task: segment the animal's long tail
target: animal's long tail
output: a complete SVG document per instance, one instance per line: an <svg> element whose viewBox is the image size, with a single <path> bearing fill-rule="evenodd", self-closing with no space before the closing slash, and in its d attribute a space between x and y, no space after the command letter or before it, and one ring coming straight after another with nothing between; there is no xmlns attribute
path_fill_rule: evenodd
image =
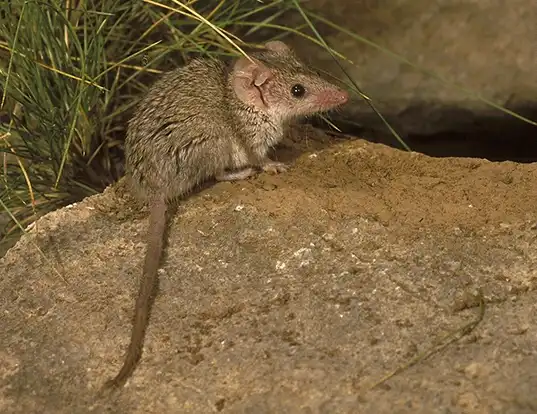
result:
<svg viewBox="0 0 537 414"><path fill-rule="evenodd" d="M150 207L150 215L149 224L148 243L140 286L135 308L130 343L121 369L117 375L106 383L104 387L121 387L133 373L141 357L146 330L148 323L152 302L153 294L157 279L159 266L162 254L164 241L164 235L166 228L166 218L167 204L165 199L161 197L153 201Z"/></svg>

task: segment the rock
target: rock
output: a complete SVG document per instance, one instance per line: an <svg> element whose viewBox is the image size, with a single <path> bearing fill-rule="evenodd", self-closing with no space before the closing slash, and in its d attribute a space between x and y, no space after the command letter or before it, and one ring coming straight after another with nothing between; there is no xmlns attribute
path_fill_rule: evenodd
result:
<svg viewBox="0 0 537 414"><path fill-rule="evenodd" d="M489 130L494 130L499 122L509 117L481 102L476 95L521 113L537 122L537 63L535 47L537 20L537 9L533 0L515 0L509 3L494 0L432 1L400 0L382 0L358 3L346 0L309 0L304 5L350 31L400 55L417 65L436 74L451 83L460 85L475 93L470 95L417 70L391 56L347 35L325 27L320 30L330 45L354 62L353 66L345 65L351 76L397 129L402 134L431 134L446 131L462 131L496 125ZM333 73L341 73L337 65L328 54L305 39L297 38L294 43L304 56L312 56L313 62ZM359 97L349 108L354 120L367 126L376 125L384 129L378 118ZM512 118L514 125L523 123Z"/></svg>
<svg viewBox="0 0 537 414"><path fill-rule="evenodd" d="M124 390L113 398L99 398L98 389L120 367L129 336L133 303L145 248L147 215L139 214L129 199L112 189L47 215L0 260L0 323L0 407L6 413L78 412L181 413L389 413L480 412L525 413L536 407L537 363L534 328L537 324L535 221L537 166L463 159L435 159L357 140L332 145L307 140L307 150L288 173L276 176L264 175L244 182L216 184L185 200L171 224L169 242L141 363ZM370 390L373 383L424 353L478 317L480 308L472 301L454 310L453 303L467 292L481 291L486 304L484 318L472 332L474 341L456 341ZM513 336L512 326L529 327ZM268 192L267 182L276 185Z"/></svg>

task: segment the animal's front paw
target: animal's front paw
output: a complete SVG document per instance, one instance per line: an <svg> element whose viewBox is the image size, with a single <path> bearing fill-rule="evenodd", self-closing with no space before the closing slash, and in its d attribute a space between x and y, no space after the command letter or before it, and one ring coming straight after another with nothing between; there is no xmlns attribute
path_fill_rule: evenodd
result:
<svg viewBox="0 0 537 414"><path fill-rule="evenodd" d="M287 171L289 167L287 164L280 162L270 161L266 161L261 167L263 171L268 172L274 174L285 172Z"/></svg>

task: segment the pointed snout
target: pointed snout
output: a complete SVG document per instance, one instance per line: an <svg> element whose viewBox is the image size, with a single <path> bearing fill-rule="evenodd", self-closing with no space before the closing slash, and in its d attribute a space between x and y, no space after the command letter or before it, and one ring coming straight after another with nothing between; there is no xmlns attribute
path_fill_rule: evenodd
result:
<svg viewBox="0 0 537 414"><path fill-rule="evenodd" d="M332 88L327 90L323 93L318 96L318 103L323 109L328 110L342 105L348 102L349 98L349 95L347 91L337 88Z"/></svg>
<svg viewBox="0 0 537 414"><path fill-rule="evenodd" d="M340 89L335 95L335 100L339 102L339 105L342 105L348 102L349 98L349 95L347 91Z"/></svg>

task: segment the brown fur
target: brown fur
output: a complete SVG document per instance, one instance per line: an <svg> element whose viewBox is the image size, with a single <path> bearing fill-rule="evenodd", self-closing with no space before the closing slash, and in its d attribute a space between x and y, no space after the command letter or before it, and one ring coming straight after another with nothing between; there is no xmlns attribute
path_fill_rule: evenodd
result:
<svg viewBox="0 0 537 414"><path fill-rule="evenodd" d="M150 205L149 239L140 287L136 303L131 339L123 365L116 377L107 382L107 386L122 386L133 372L141 356L151 305L151 300L161 259L166 222L166 206L170 201L184 197L208 179L227 180L245 179L260 169L275 172L285 171L286 166L270 160L267 156L268 149L280 142L290 121L295 118L328 110L346 102L348 94L321 78L302 64L283 42L268 42L266 50L252 55L253 63L245 58L238 58L230 72L223 62L204 59L194 60L184 67L166 74L155 83L141 102L128 126L126 141L126 173L133 193ZM307 92L299 98L290 93L295 84L302 84Z"/></svg>

